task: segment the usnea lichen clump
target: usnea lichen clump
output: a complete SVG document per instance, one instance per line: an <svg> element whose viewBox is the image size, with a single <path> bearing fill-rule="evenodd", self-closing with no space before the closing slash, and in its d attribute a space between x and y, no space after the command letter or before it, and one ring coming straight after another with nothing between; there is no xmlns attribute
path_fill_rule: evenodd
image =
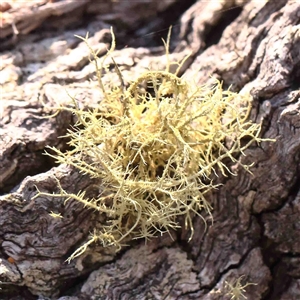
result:
<svg viewBox="0 0 300 300"><path fill-rule="evenodd" d="M59 162L71 165L93 178L98 178L104 194L95 199L86 199L83 192L77 195L69 194L61 189L63 195L69 199L73 198L83 203L87 208L91 208L105 214L108 219L102 231L93 233L91 240L73 254L72 259L82 253L91 242L100 241L106 246L111 245L120 246L126 237L135 238L147 238L179 226L178 216L183 216L187 227L193 232L192 215L199 215L203 210L210 214L212 209L205 195L215 186L212 180L212 174L218 171L225 175L231 172L224 162L225 157L237 163L237 155L243 152L253 142L259 142L260 125L247 120L251 106L251 99L221 88L221 83L217 81L213 86L198 86L177 75L183 62L179 64L175 75L167 71L147 71L127 86L104 87L101 77L102 73L106 69L104 62L114 49L114 35L112 46L105 57L99 59L91 47L91 61L95 64L99 83L104 95L104 99L96 110L88 111L79 109L73 100L75 107L70 109L78 118L77 129L69 130L68 135L73 150L64 153L54 148L55 156ZM121 77L120 72L116 66L117 72ZM168 38L166 49L168 54ZM241 141L247 136L246 142Z"/></svg>

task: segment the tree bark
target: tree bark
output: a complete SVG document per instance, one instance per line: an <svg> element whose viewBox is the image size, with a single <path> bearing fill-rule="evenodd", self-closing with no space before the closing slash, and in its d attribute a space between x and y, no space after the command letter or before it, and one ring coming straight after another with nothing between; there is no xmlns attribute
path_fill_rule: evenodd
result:
<svg viewBox="0 0 300 300"><path fill-rule="evenodd" d="M186 7L179 1L136 1L117 1L87 1L40 1L36 4L12 2L11 9L2 13L1 48L1 73L2 95L0 112L0 299L68 299L233 299L228 283L235 285L240 278L242 285L251 284L244 288L247 299L300 299L300 70L300 2L295 0L257 1L187 1ZM213 223L206 228L201 218L195 216L193 221L195 230L193 238L189 242L190 232L184 229L146 241L142 240L130 241L118 255L113 248L92 244L84 254L67 264L66 259L89 238L89 234L104 224L105 220L76 201L43 195L33 198L40 191L51 194L59 192L57 180L70 194L85 190L90 197L97 196L96 182L67 165L57 165L53 159L43 154L47 146L54 146L64 151L68 149L67 138L62 138L75 122L75 118L70 112L64 111L50 118L58 106L70 103L68 94L73 95L81 108L91 108L99 105L102 95L95 79L94 65L89 61L89 52L84 43L73 34L84 36L89 32L89 44L103 56L111 41L109 26L114 25L118 47L113 56L125 79L132 79L149 68L164 70L167 62L162 45L153 32L165 37L168 18L175 22L171 44L171 59L178 60L192 53L181 71L185 78L204 84L214 78L221 80L225 88L231 86L231 90L251 93L254 99L250 118L256 122L262 122L262 137L273 138L276 142L263 142L247 150L241 160L245 164L252 164L251 175L238 165L230 167L238 171L238 176L220 177L216 180L223 184L208 197L213 207ZM113 72L104 75L103 82L117 81L118 77ZM50 212L59 213L63 218L49 216ZM136 47L140 42L144 47Z"/></svg>

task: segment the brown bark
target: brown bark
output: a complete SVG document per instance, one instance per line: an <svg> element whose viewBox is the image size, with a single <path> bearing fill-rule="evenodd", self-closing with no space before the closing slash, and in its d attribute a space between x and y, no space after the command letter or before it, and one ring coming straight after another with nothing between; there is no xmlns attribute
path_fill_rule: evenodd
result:
<svg viewBox="0 0 300 300"><path fill-rule="evenodd" d="M0 249L0 299L36 299L36 295L58 299L229 299L224 284L244 275L242 283L256 283L245 288L248 299L300 299L300 293L300 114L300 2L295 0L243 1L227 1L200 1L183 10L179 1L149 1L147 8L141 0L130 6L131 1L113 1L108 4L98 1L40 1L35 7L12 2L12 9L3 13L4 22L1 26L2 50L14 45L13 49L1 53L1 73L2 95L0 111ZM144 36L147 30L158 31L164 23L162 19L178 15L178 9L182 16L174 28L171 44L173 51L172 58L179 59L192 52L182 71L183 75L201 84L210 80L210 76L222 80L225 86L237 91L249 91L254 99L251 117L256 122L263 122L263 137L276 139L275 143L265 142L251 147L241 159L245 163L253 163L251 175L237 165L238 177L217 178L223 185L210 196L214 222L206 229L200 217L194 217L195 235L189 243L190 233L184 229L147 241L140 240L131 242L117 256L113 249L94 244L81 256L69 264L64 262L74 250L88 239L89 232L103 225L106 221L73 200L64 203L65 199L42 196L32 199L37 192L58 193L56 177L65 190L73 194L85 189L91 198L99 193L94 181L65 165L56 166L53 160L43 154L46 146L55 146L66 151L67 139L59 139L75 121L71 113L63 112L51 118L41 118L52 114L59 103L67 105L69 98L67 94L75 95L80 107L92 107L98 104L102 96L95 80L94 66L89 62L89 53L84 44L74 34L84 36L89 31L90 44L104 54L110 43L109 27L110 21L120 30L115 35L121 46L114 54L114 58L125 78L132 79L149 67L164 69L166 62L163 47L152 47L157 44L154 35ZM106 74L103 81L118 80L116 75ZM49 215L51 211L62 214L63 218L54 218ZM130 47L141 41L145 47L140 48ZM93 18L88 22L83 21L92 14ZM59 25L64 31L52 30Z"/></svg>

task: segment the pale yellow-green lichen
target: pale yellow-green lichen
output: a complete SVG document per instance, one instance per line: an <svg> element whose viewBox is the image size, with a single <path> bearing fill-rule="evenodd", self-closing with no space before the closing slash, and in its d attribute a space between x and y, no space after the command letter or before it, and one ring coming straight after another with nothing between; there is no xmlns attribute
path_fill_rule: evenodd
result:
<svg viewBox="0 0 300 300"><path fill-rule="evenodd" d="M178 71L173 75L169 70L170 61L165 71L147 71L127 86L104 86L101 78L105 65L104 60L113 53L115 45L113 33L112 46L105 57L100 60L84 38L91 52L92 62L96 65L97 77L105 98L95 110L85 111L78 108L73 98L74 108L61 108L70 110L76 114L79 120L74 129L68 131L72 150L64 153L57 149L52 148L58 161L75 167L81 172L98 179L104 194L95 199L87 199L83 191L76 195L69 194L60 187L60 196L79 201L88 207L106 215L107 221L101 232L95 231L90 240L71 256L71 259L83 253L92 242L101 241L104 246L114 245L120 247L125 238L147 238L179 226L178 217L183 216L187 227L193 232L192 215L200 216L203 210L210 215L212 208L207 198L207 193L216 186L212 180L213 174L219 171L225 176L232 173L223 160L228 157L232 162L238 162L237 157L254 142L259 142L260 125L247 120L251 107L251 98L223 89L221 83L217 81L213 86L197 86L190 80L178 77L178 72L183 62L179 63ZM116 65L117 74L122 75ZM168 58L168 38L166 48Z"/></svg>
<svg viewBox="0 0 300 300"><path fill-rule="evenodd" d="M225 286L226 296L230 297L230 300L238 300L247 299L247 297L245 295L246 291L245 289L249 286L254 285L258 285L255 283L249 283L251 282L245 283L243 286L242 281L245 275L243 275L238 278L234 280L230 281L232 282L225 281Z"/></svg>

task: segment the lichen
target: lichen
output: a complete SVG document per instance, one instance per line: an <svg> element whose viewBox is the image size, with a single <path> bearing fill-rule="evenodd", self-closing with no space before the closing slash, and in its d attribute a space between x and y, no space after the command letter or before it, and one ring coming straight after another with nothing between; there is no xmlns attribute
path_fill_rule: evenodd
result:
<svg viewBox="0 0 300 300"><path fill-rule="evenodd" d="M204 220L203 211L211 217L212 207L207 196L208 192L217 187L213 180L214 176L221 173L225 176L233 173L224 161L225 157L249 170L249 166L241 164L238 158L253 142L260 142L259 134L261 126L248 120L251 104L251 97L238 94L222 88L222 83L216 80L214 85L197 86L193 81L177 75L184 61L178 63L178 70L174 73L169 72L170 61L165 71L152 70L142 74L127 86L123 82L122 75L116 64L116 71L123 84L107 86L102 82L102 73L109 70L105 65L105 59L113 53L115 46L114 32L111 47L103 58L98 58L96 53L88 44L87 37L83 39L91 52L91 60L95 65L97 78L104 97L98 108L91 110L81 110L73 98L73 108L67 107L62 108L73 112L78 117L78 122L68 133L72 150L65 152L52 148L55 154L51 154L58 162L73 166L90 177L99 179L99 184L104 192L98 198L88 199L83 190L76 195L68 193L60 186L60 196L79 201L87 208L93 209L106 215L106 221L101 232L97 231L93 232L90 240L72 254L71 259L83 253L92 242L99 241L105 246L115 245L120 249L125 238L148 238L180 227L178 220L179 215L184 218L186 227L190 229L192 238L194 232L192 218L196 214ZM170 33L165 46L168 61Z"/></svg>
<svg viewBox="0 0 300 300"><path fill-rule="evenodd" d="M249 286L254 285L258 285L255 283L250 283L252 282L245 283L243 286L242 281L245 275L243 275L238 278L229 282L227 281L225 281L225 289L226 293L224 294L229 297L230 297L230 300L238 300L247 299L247 297L245 295L246 291L245 289Z"/></svg>

